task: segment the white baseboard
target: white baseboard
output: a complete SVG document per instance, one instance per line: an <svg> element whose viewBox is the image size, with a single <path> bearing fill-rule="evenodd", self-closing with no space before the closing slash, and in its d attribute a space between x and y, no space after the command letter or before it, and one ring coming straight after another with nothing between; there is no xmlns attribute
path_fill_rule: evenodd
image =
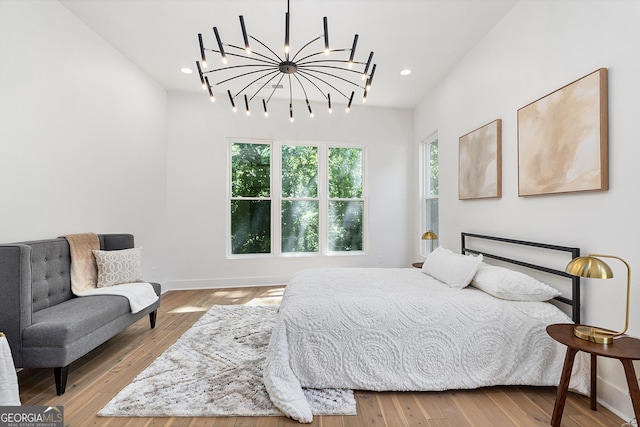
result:
<svg viewBox="0 0 640 427"><path fill-rule="evenodd" d="M269 277L264 276L260 277L245 277L223 278L188 280L179 280L169 281L162 285L168 291L177 290L219 289L222 288L247 287L277 285L284 285L290 280L291 276L277 276Z"/></svg>
<svg viewBox="0 0 640 427"><path fill-rule="evenodd" d="M622 390L616 386L598 377L597 388L597 402L624 420L628 421L634 418L634 412L629 393L625 390Z"/></svg>

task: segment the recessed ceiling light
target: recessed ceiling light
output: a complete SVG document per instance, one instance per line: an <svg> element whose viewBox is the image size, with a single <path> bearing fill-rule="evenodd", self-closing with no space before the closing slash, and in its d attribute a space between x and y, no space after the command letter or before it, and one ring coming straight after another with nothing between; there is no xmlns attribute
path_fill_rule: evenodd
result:
<svg viewBox="0 0 640 427"><path fill-rule="evenodd" d="M192 68L184 67L180 69L181 72L185 74L192 74L193 72Z"/></svg>
<svg viewBox="0 0 640 427"><path fill-rule="evenodd" d="M407 76L411 74L412 72L412 70L408 69L404 69L400 71L400 74L403 76Z"/></svg>

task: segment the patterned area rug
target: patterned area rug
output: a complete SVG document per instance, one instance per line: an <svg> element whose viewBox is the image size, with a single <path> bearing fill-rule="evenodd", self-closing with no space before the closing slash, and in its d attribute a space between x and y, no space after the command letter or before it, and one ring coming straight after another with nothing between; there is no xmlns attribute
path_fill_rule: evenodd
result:
<svg viewBox="0 0 640 427"><path fill-rule="evenodd" d="M262 367L278 307L268 306L215 305L175 343L141 373L99 412L99 416L144 417L164 417L175 416L198 417L227 416L277 416L283 414L271 403L262 381ZM322 390L304 389L314 415L356 415L356 404L352 390L326 389Z"/></svg>

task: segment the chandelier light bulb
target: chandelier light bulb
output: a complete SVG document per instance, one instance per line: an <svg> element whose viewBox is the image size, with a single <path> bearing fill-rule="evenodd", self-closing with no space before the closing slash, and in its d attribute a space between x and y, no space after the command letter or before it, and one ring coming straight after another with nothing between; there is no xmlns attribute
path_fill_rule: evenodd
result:
<svg viewBox="0 0 640 427"><path fill-rule="evenodd" d="M207 68L207 61L202 61L202 66L203 68Z"/></svg>

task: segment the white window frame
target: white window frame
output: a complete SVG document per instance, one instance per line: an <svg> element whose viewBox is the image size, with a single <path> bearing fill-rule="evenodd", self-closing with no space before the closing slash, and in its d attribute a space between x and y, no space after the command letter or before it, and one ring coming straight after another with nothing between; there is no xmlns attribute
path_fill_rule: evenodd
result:
<svg viewBox="0 0 640 427"><path fill-rule="evenodd" d="M363 145L319 142L315 141L265 140L259 140L244 138L227 138L227 167L226 228L225 234L226 242L226 253L228 259L239 259L273 257L287 258L292 257L345 256L366 255L368 251L368 229L369 207L367 185L368 175L367 146ZM271 200L271 253L259 254L231 254L231 175L232 171L231 156L233 143L248 144L269 144L271 148L270 153L271 172L270 177L270 198L257 198L261 200ZM318 189L319 211L319 247L317 252L282 252L282 201L287 200L307 200L303 198L290 199L282 197L282 149L283 145L294 146L314 146L318 148ZM329 148L349 148L362 150L362 198L356 199L343 199L347 201L363 200L363 239L361 251L328 251L328 205L329 201L328 192L328 154Z"/></svg>

